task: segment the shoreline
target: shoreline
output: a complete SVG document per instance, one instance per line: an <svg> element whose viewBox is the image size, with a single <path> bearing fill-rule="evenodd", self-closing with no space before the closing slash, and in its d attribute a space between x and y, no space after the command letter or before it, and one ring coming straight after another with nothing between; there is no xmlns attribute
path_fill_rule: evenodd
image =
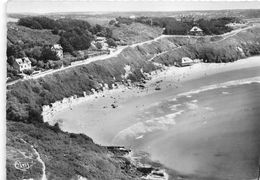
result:
<svg viewBox="0 0 260 180"><path fill-rule="evenodd" d="M229 63L200 63L185 67L164 67L152 72L148 75L146 74L149 80L144 83L144 87L140 86L140 83L134 83L127 86L123 84L117 85L112 85L112 89L109 89L107 84L102 85L102 91L97 92L93 90L93 94L87 95L84 93L84 97L73 96L69 98L65 98L52 104L52 106L45 106L43 113L44 121L52 125L58 122L62 129L66 131L74 133L78 131L67 129L63 129L63 122L58 119L54 119L55 115L60 114L65 111L80 107L88 104L88 107L86 107L91 114L95 113L91 109L113 113L120 113L121 107L125 105L124 103L130 103L135 100L147 95L149 97L156 93L163 94L163 92L174 88L174 86L169 86L169 82L181 87L181 83L185 82L190 83L191 80L203 78L203 77L220 73L228 72L247 68L260 67L260 56L255 56ZM171 169L160 163L160 166L154 166L153 158L149 157L148 163L138 163L139 159L137 158L143 158L141 154L140 157L134 156L130 153L127 157L133 165L140 168L149 169L149 167L153 169L147 174L142 177L144 179L148 179L154 177L153 175L160 174L167 180L176 176L181 177L184 174L173 169ZM94 134L88 133L99 144L115 146L118 144L105 144L104 142L100 142ZM112 101L107 104L108 105L103 104L106 100ZM86 118L83 120L91 121L91 118ZM155 89L160 86L160 91ZM106 105L106 108L102 110L101 104L104 108ZM82 133L88 134L87 130ZM111 106L113 104L117 105L115 107ZM76 127L78 122L74 122ZM106 128L111 129L111 125ZM90 123L88 127L92 127ZM91 131L96 131L95 128ZM117 96L119 93L121 97ZM133 150L131 147L126 147L129 148ZM117 129L113 130L117 132Z"/></svg>
<svg viewBox="0 0 260 180"><path fill-rule="evenodd" d="M165 83L170 81L174 83L177 88L180 83L195 79L199 79L205 76L236 70L259 66L260 66L260 60L260 56L255 56L244 59L242 59L229 63L198 63L191 66L181 67L177 67L173 66L169 67L163 66L162 69L155 70L148 74L144 74L148 76L149 80L144 84L140 88L139 83L134 83L127 86L123 84L113 84L111 89L109 89L107 84L100 84L103 90L96 92L93 88L92 94L88 95L83 91L84 97L78 97L75 95L55 102L50 105L44 105L42 108L42 115L44 122L48 122L52 124L53 118L55 114L63 111L71 109L76 106L81 104L90 103L95 103L95 101L102 97L106 97L121 93L122 96L125 96L124 99L128 99L132 97L136 97L148 95L159 91L168 87ZM111 104L112 108L116 108L116 99L114 99L114 105Z"/></svg>
<svg viewBox="0 0 260 180"><path fill-rule="evenodd" d="M93 90L93 94L88 95L84 92L83 91L84 96L82 97L77 97L76 95L66 98L61 99L63 100L57 101L55 102L50 105L44 105L42 108L42 114L44 122L50 122L55 114L53 114L67 109L72 109L72 107L85 102L90 102L96 99L97 98L102 97L102 96L107 94L108 93L114 93L128 89L126 86L125 86L122 85L117 88L113 89L109 89L106 87L103 88L102 92L97 92Z"/></svg>

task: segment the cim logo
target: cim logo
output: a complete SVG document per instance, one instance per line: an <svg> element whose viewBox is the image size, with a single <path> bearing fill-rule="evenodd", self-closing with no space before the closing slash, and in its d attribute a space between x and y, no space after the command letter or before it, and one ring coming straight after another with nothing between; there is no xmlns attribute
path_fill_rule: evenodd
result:
<svg viewBox="0 0 260 180"><path fill-rule="evenodd" d="M26 171L33 165L33 161L30 159L31 160L27 159L23 159L25 160L16 160L14 164L15 168L21 170L22 171Z"/></svg>

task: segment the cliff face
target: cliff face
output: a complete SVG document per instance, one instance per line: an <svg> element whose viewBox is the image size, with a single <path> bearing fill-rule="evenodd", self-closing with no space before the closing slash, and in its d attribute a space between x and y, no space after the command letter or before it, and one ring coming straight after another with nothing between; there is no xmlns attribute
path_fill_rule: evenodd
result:
<svg viewBox="0 0 260 180"><path fill-rule="evenodd" d="M131 176L130 180L139 175L133 173L128 174L124 169L122 172L117 160L109 157L107 151L102 147L95 144L87 137L83 135L75 135L62 132L43 123L41 113L43 105L49 105L54 102L73 95L83 96L83 91L88 94L92 93L92 88L99 92L106 83L111 88L112 84L125 83L130 79L133 82L141 81L145 77L143 73L149 73L160 67L155 65L158 63L170 66L183 57L197 58L202 59L206 62L229 62L249 56L255 55L260 53L260 28L255 27L241 32L227 38L219 37L180 37L165 36L150 42L129 47L123 50L118 56L84 65L71 68L33 80L22 81L8 87L7 96L7 123L8 127L7 136L7 151L10 152L15 149L26 149L17 138L22 136L28 143L38 143L39 151L43 156L43 161L46 162L46 170L53 179L65 179L74 177L74 175L97 179L127 179ZM12 155L7 156L7 169L8 179L15 179L21 172L14 169ZM126 67L130 67L130 72L126 77ZM74 146L70 146L71 141ZM58 172L61 165L63 167ZM72 171L68 170L73 167Z"/></svg>
<svg viewBox="0 0 260 180"><path fill-rule="evenodd" d="M109 180L114 179L138 179L142 174L124 158L117 157L117 153L113 153L107 150L106 148L96 144L88 137L82 134L75 134L62 132L57 126L51 127L46 124L27 124L19 122L13 122L9 121L7 124L7 179L13 180L34 178L32 179L44 179L45 174L48 179L62 180L73 179L79 179L79 177L83 177L89 179Z"/></svg>

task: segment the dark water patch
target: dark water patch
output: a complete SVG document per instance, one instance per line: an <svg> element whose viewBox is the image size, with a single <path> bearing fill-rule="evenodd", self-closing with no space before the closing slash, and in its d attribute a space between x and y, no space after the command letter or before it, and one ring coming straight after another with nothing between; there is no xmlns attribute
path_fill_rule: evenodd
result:
<svg viewBox="0 0 260 180"><path fill-rule="evenodd" d="M165 101L163 106L159 105L160 107L182 104L176 110L184 109L184 113L176 117L176 125L170 125L168 129L161 130L156 132L150 132L144 135L138 148L151 153L153 159L158 160L170 168L177 170L189 175L189 179L248 179L256 177L257 165L260 149L260 141L259 130L260 124L259 119L260 115L259 108L260 110L259 82L249 84L216 89L196 94L191 97L181 97L170 103ZM198 106L194 109L188 107L187 104L192 102ZM169 113L169 108L164 108L164 113ZM231 93L229 94L222 94L223 91ZM205 108L210 106L212 109ZM153 107L152 113L156 107Z"/></svg>

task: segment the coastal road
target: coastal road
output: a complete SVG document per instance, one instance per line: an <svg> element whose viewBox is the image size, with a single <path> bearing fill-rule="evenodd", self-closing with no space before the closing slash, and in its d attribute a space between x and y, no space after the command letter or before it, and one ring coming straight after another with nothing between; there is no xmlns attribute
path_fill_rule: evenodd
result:
<svg viewBox="0 0 260 180"><path fill-rule="evenodd" d="M21 81L23 81L31 79L35 79L46 76L47 75L55 73L61 71L78 66L88 64L92 62L94 62L100 60L108 59L109 58L118 56L122 51L124 49L130 46L119 46L116 51L112 52L109 54L100 55L100 56L91 57L87 59L81 61L73 62L70 66L64 67L57 69L53 69L42 72L38 74L33 75L25 77L25 78L17 80L7 83L7 86L9 86Z"/></svg>
<svg viewBox="0 0 260 180"><path fill-rule="evenodd" d="M30 76L29 76L25 78L13 81L6 84L8 86L12 85L18 82L27 80L32 79L36 79L51 74L61 71L78 66L84 65L93 62L101 60L104 60L109 58L118 56L125 48L130 47L134 48L145 44L149 44L155 41L159 41L161 39L168 37L172 37L189 38L194 37L198 38L199 37L214 37L212 36L200 36L182 35L162 35L158 37L157 38L142 42L141 42L126 46L119 46L116 51L109 53L111 54L106 54L89 58L84 60L75 62L73 63L69 66L60 68L61 69L53 69ZM232 31L221 35L224 38L217 41L214 41L214 43L219 42L238 34L240 32L252 28L256 26L254 25L243 28L239 29L237 29ZM160 54L153 56L155 57L159 55L161 55ZM180 48L182 46L180 46L176 48ZM168 52L166 51L167 52L162 52L164 53Z"/></svg>
<svg viewBox="0 0 260 180"><path fill-rule="evenodd" d="M193 38L206 37L213 37L217 35L196 36L190 35L162 35L154 39L138 43L137 43L130 45L130 47L134 47L139 46L144 44L148 44L154 42L152 41L157 41L163 38L171 37L188 38L195 37ZM248 29L250 29L256 26L257 25L250 25L252 26L248 26L243 28L236 29L232 31L225 33L221 35L218 35L224 38L223 39L216 41L213 42L217 42L222 41L235 35L239 33Z"/></svg>
<svg viewBox="0 0 260 180"><path fill-rule="evenodd" d="M217 42L218 43L227 39L236 35L242 31L244 31L250 29L254 27L256 27L256 25L252 25L244 28L234 30L230 32L226 33L222 35L220 35L224 38L217 41L212 42L212 43L216 43Z"/></svg>

